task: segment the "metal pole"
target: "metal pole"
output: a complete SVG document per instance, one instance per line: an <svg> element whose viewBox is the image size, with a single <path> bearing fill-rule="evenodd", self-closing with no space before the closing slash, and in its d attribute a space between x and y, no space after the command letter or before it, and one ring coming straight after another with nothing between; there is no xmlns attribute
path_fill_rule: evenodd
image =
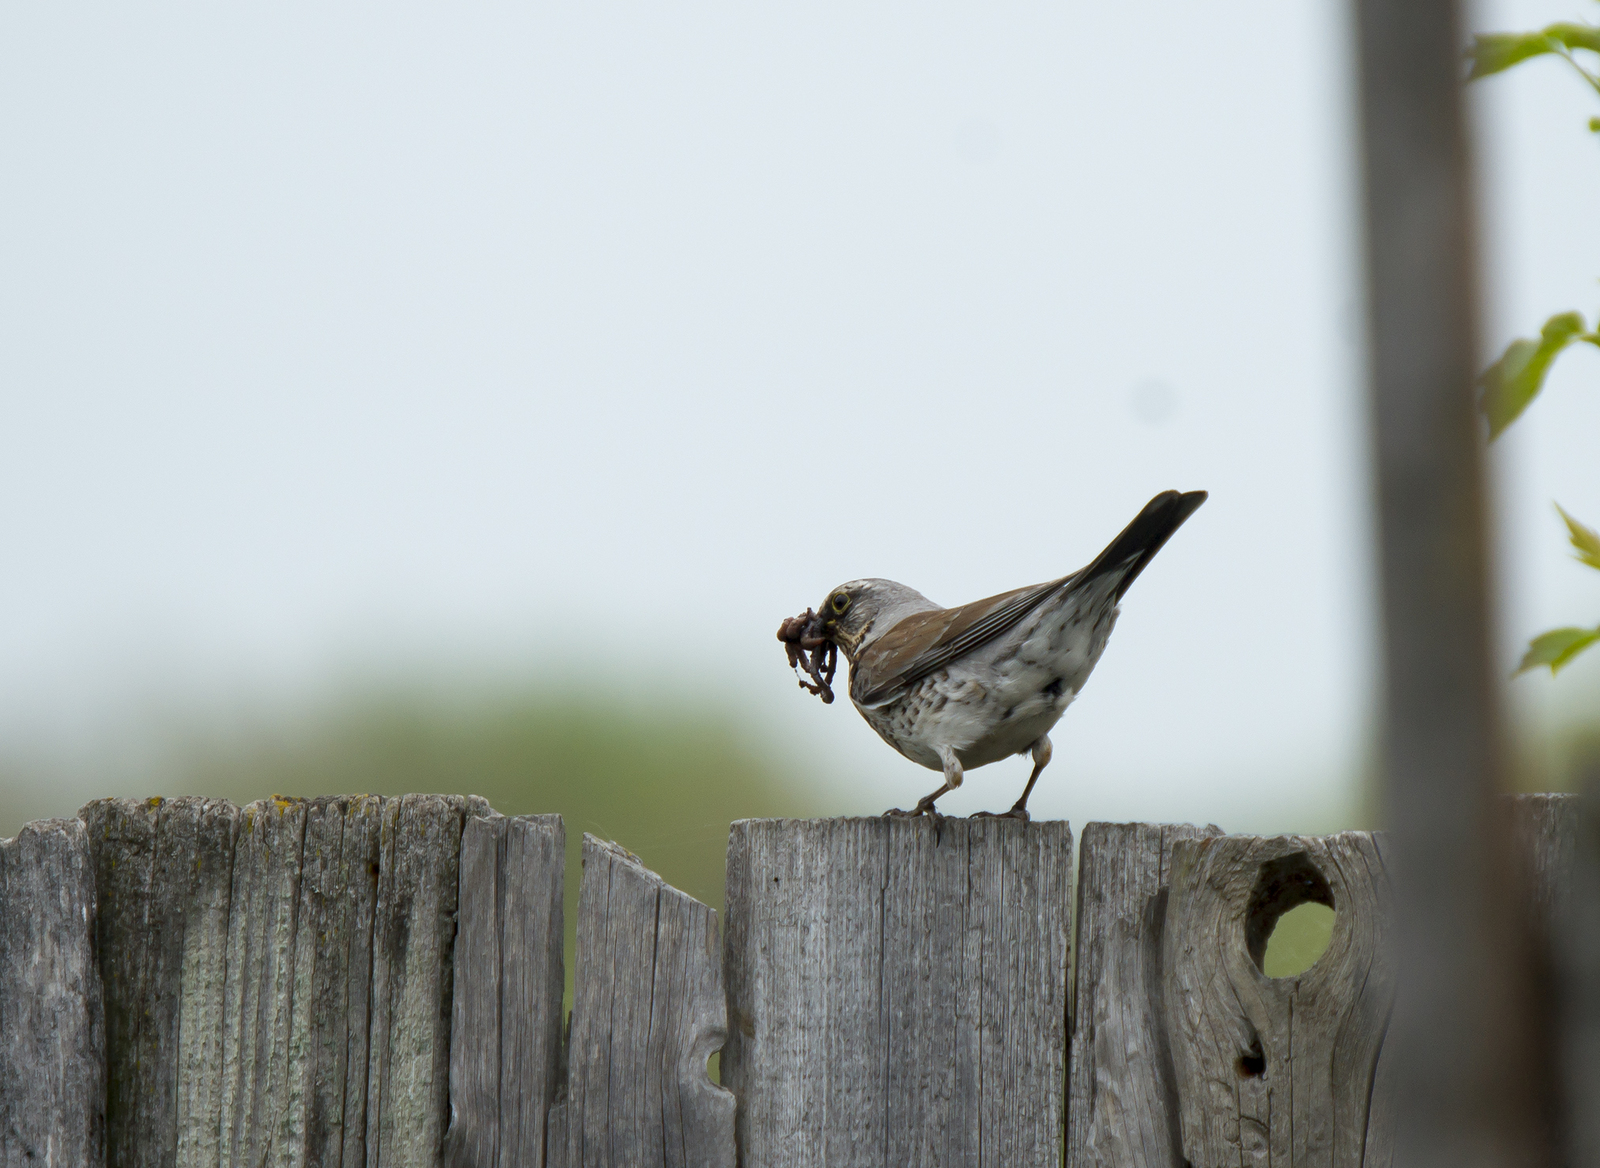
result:
<svg viewBox="0 0 1600 1168"><path fill-rule="evenodd" d="M1472 401L1478 351L1474 213L1462 103L1464 40L1456 0L1357 0L1371 359L1370 378L1380 539L1386 697L1383 749L1387 820L1394 843L1400 997L1391 1033L1400 1093L1396 1162L1406 1168L1547 1163L1536 1125L1523 982L1495 825L1502 771L1501 710L1492 648L1483 441Z"/></svg>

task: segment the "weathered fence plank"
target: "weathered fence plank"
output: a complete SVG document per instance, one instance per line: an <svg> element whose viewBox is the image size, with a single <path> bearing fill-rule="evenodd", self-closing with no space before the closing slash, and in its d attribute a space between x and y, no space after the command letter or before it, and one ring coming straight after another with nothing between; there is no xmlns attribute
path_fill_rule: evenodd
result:
<svg viewBox="0 0 1600 1168"><path fill-rule="evenodd" d="M1221 835L1220 828L1175 825L1089 823L1082 832L1077 892L1075 1005L1071 1043L1066 1164L1112 1168L1183 1168L1177 1094L1163 1018L1162 932L1168 901L1168 877L1173 846L1179 840Z"/></svg>
<svg viewBox="0 0 1600 1168"><path fill-rule="evenodd" d="M487 816L491 809L482 798L438 795L406 795L385 803L374 933L366 1153L368 1168L434 1168L440 1155L448 1110L449 1033L451 1018L451 960L457 902L459 847L467 815Z"/></svg>
<svg viewBox="0 0 1600 1168"><path fill-rule="evenodd" d="M223 1086L220 1107L198 1127L217 1133L219 1162L281 1166L363 1164L371 937L383 801L374 795L306 800L277 798L251 804L242 811L233 868L234 877L229 919L228 974L223 1009ZM206 1141L196 1141L192 1163L217 1163Z"/></svg>
<svg viewBox="0 0 1600 1168"><path fill-rule="evenodd" d="M1555 1136L1551 1143L1565 1151L1565 1163L1575 1167L1600 1165L1600 1042L1600 788L1584 795L1524 795L1511 799L1512 850L1521 862L1522 904L1529 942L1539 961L1538 975L1544 989L1540 1021L1545 1047L1555 1053L1542 1064L1550 1075L1542 1086Z"/></svg>
<svg viewBox="0 0 1600 1168"><path fill-rule="evenodd" d="M446 1163L452 1168L542 1168L545 1162L545 1124L557 1085L562 1040L564 824L560 816L493 817L468 819L461 845L458 928L454 951L450 1083L451 1119L446 1138Z"/></svg>
<svg viewBox="0 0 1600 1168"><path fill-rule="evenodd" d="M1369 1129L1369 1098L1393 1000L1392 964L1387 951L1388 885L1384 862L1370 833L1352 832L1325 837L1221 837L1178 841L1173 849L1163 943L1165 1017L1176 1082L1184 1156L1197 1168L1254 1163L1290 1166L1351 1168L1388 1159L1393 1130ZM1329 947L1316 964L1295 978L1269 978L1260 969L1267 941L1280 914L1307 901L1325 904L1337 912Z"/></svg>
<svg viewBox="0 0 1600 1168"><path fill-rule="evenodd" d="M49 819L26 825L14 839L0 840L0 1168L97 1168L104 1163L105 1061L101 983L91 940L96 905L93 872L84 826L76 819Z"/></svg>
<svg viewBox="0 0 1600 1168"><path fill-rule="evenodd" d="M1520 861L1519 877L1522 882L1522 905L1536 940L1543 944L1552 941L1567 907L1578 843L1579 797L1568 794L1515 795L1507 799L1513 851Z"/></svg>
<svg viewBox="0 0 1600 1168"><path fill-rule="evenodd" d="M107 1164L132 1168L229 1164L371 1168L436 1163L446 1116L457 859L465 816L489 812L484 800L457 796L351 797L262 800L243 809L214 800L101 800L84 808L100 906L95 935L107 1000Z"/></svg>
<svg viewBox="0 0 1600 1168"><path fill-rule="evenodd" d="M570 1028L566 1093L550 1112L548 1162L551 1168L734 1168L734 1098L710 1082L706 1062L726 1038L726 1012L715 911L667 885L623 849L584 835L584 873L580 899L575 997Z"/></svg>
<svg viewBox="0 0 1600 1168"><path fill-rule="evenodd" d="M296 972L295 1096L304 1101L303 1163L328 1168L361 1168L365 1163L365 1120L373 937L383 800L373 795L313 800L308 804L302 862Z"/></svg>
<svg viewBox="0 0 1600 1168"><path fill-rule="evenodd" d="M1559 939L1555 959L1559 992L1558 1044L1563 1093L1567 1163L1575 1168L1600 1168L1600 1096L1600 767L1593 767L1581 800L1563 801L1562 818L1573 836L1572 863L1564 873L1565 892L1557 919Z"/></svg>
<svg viewBox="0 0 1600 1168"><path fill-rule="evenodd" d="M304 1111L290 1095L290 1045L293 1020L296 931L306 807L300 800L272 800L253 803L243 809L235 847L232 892L228 924L227 976L222 1022L223 1070L219 1133L223 1162L258 1165L290 1163L294 1146L304 1142Z"/></svg>
<svg viewBox="0 0 1600 1168"><path fill-rule="evenodd" d="M110 1168L163 1168L175 1164L216 1163L216 1124L222 1089L222 1004L227 968L227 940L234 840L240 809L225 801L186 798L142 801L109 799L92 802L81 811L95 868L97 900L96 945L104 989L107 1065L106 1161Z"/></svg>
<svg viewBox="0 0 1600 1168"><path fill-rule="evenodd" d="M951 1164L1022 1168L1061 1162L1072 840L1068 824L984 820L745 820L733 824L729 845L726 962L731 1033L722 1058L723 1079L737 1094L740 1162L748 1168L790 1168Z"/></svg>

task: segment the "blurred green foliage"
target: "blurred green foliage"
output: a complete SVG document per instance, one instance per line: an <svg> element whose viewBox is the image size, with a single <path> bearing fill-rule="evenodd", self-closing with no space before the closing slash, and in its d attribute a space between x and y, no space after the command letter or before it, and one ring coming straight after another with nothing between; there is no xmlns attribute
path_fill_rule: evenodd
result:
<svg viewBox="0 0 1600 1168"><path fill-rule="evenodd" d="M1578 23L1563 22L1550 25L1541 30L1519 33L1479 34L1467 53L1472 65L1468 80L1475 80L1501 72L1536 56L1551 54L1562 57L1600 93L1600 80L1588 72L1572 54L1575 49L1600 53L1600 28Z"/></svg>
<svg viewBox="0 0 1600 1168"><path fill-rule="evenodd" d="M346 701L303 725L194 743L179 760L182 787L242 800L276 794L445 792L483 795L502 814L561 813L566 819L570 855L576 858L583 831L621 843L674 885L712 905L721 905L723 861L729 822L738 817L817 814L826 793L780 772L771 753L759 750L742 736L730 715L700 709L634 706L595 694L563 695L536 691L456 699L397 694Z"/></svg>
<svg viewBox="0 0 1600 1168"><path fill-rule="evenodd" d="M822 781L789 773L777 760L777 750L748 738L733 710L670 705L640 706L597 692L529 690L442 695L396 692L351 697L304 717L282 715L245 726L177 734L163 753L162 778L137 794L200 794L243 802L274 795L453 793L482 795L502 814L560 813L567 827L566 909L568 986L570 990L583 832L620 842L673 885L721 911L728 826L734 818L839 814L845 809Z"/></svg>
<svg viewBox="0 0 1600 1168"><path fill-rule="evenodd" d="M1573 342L1600 344L1600 335L1587 331L1583 317L1577 311L1554 315L1545 323L1537 340L1520 338L1513 341L1499 359L1486 370L1479 380L1482 388L1481 408L1488 422L1491 441L1498 437L1527 407L1542 389L1546 375L1556 357Z"/></svg>
<svg viewBox="0 0 1600 1168"><path fill-rule="evenodd" d="M1279 918L1268 940L1262 965L1263 971L1267 976L1276 978L1297 976L1309 969L1328 948L1336 915L1334 910L1320 904L1306 903L1293 908Z"/></svg>
<svg viewBox="0 0 1600 1168"><path fill-rule="evenodd" d="M1553 674L1591 645L1600 642L1600 625L1594 628L1566 627L1546 632L1533 640L1519 667L1518 673L1542 666L1548 666ZM1576 560L1600 571L1600 533L1583 525L1557 504L1557 510L1566 524Z"/></svg>
<svg viewBox="0 0 1600 1168"><path fill-rule="evenodd" d="M1539 338L1516 338L1480 378L1481 404L1492 442L1523 413L1542 390L1547 374L1558 356L1576 342L1600 347L1600 328L1589 330L1581 314L1569 310L1552 316L1543 324ZM1600 94L1600 76L1585 65L1576 53L1600 54L1600 27L1563 21L1532 32L1479 34L1467 52L1471 65L1468 81L1489 77L1540 56L1555 56L1565 61L1596 94ZM1571 626L1545 632L1532 640L1517 670L1518 674L1546 666L1554 674L1600 639L1600 625L1593 629ZM1579 561L1600 571L1600 536L1561 510ZM1600 134L1600 118L1589 118L1588 129Z"/></svg>

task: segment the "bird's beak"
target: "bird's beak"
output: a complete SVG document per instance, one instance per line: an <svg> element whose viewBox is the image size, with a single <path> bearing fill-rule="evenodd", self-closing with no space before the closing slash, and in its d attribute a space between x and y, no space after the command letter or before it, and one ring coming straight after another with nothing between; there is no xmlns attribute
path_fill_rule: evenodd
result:
<svg viewBox="0 0 1600 1168"><path fill-rule="evenodd" d="M838 618L830 612L819 612L817 618L812 627L814 634L825 638L829 641L845 649L848 655L851 639L848 635L841 632L838 627Z"/></svg>

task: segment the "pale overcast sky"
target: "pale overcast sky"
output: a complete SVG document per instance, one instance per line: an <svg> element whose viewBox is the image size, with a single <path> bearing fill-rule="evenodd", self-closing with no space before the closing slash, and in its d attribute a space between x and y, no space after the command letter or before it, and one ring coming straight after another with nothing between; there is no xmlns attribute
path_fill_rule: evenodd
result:
<svg viewBox="0 0 1600 1168"><path fill-rule="evenodd" d="M1374 665L1346 5L1325 0L1229 0L1218 4L764 5L13 6L0 19L0 391L0 745L66 741L148 705L299 688L401 661L538 670L575 658L741 703L798 761L905 804L932 776L891 754L844 702L827 709L795 688L773 630L842 579L884 574L951 604L1064 573L1090 559L1157 489L1205 487L1213 496L1130 593L1106 658L1061 727L1035 813L1086 818L1210 818L1234 828L1321 826L1344 812L1372 728ZM1600 145L1583 127L1595 103L1552 62L1481 89L1491 351L1561 308L1600 308ZM1566 559L1550 499L1600 523L1600 354L1577 353L1497 455L1508 546L1506 658L1538 627L1600 620L1600 586ZM949 811L1010 803L1028 769L1020 759L975 772ZM1595 661L1561 679L1517 682L1527 717L1600 684ZM1490 5L1479 26L1528 25L1590 11L1553 1Z"/></svg>

